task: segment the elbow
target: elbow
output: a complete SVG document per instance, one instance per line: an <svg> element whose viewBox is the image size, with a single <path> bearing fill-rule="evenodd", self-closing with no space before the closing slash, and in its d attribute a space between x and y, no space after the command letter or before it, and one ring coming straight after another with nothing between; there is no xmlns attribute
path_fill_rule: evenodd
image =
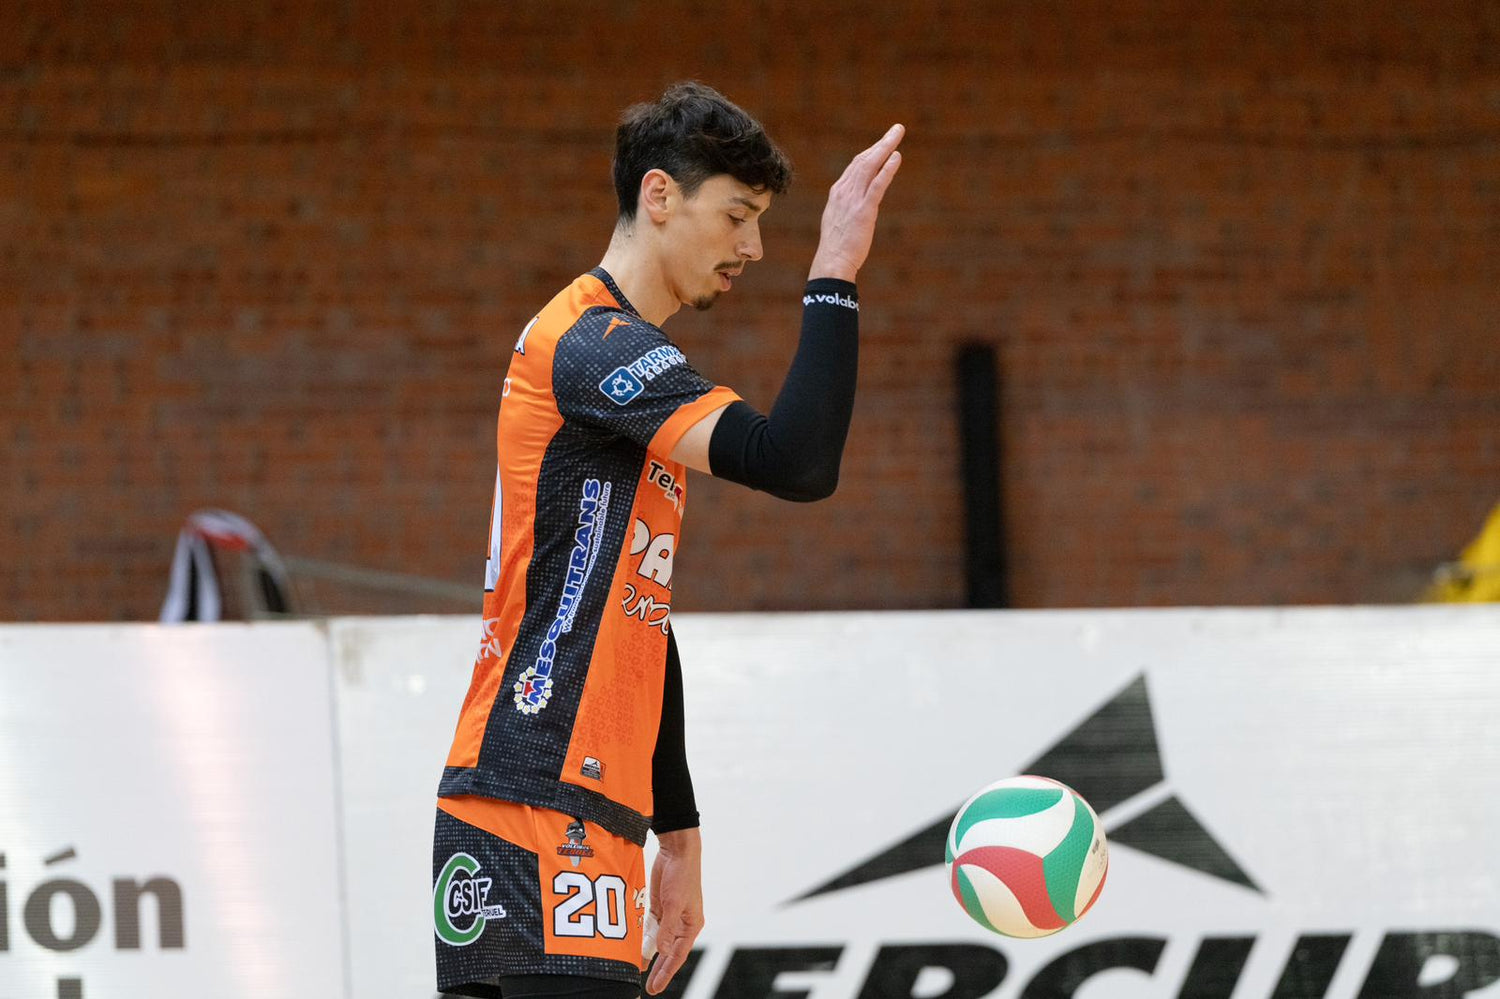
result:
<svg viewBox="0 0 1500 999"><path fill-rule="evenodd" d="M783 488L773 491L780 498L795 502L808 503L824 500L833 496L837 489L839 477L839 470L836 466L828 469L816 469L797 477L795 481L787 483Z"/></svg>
<svg viewBox="0 0 1500 999"><path fill-rule="evenodd" d="M820 477L810 485L806 493L807 497L806 502L814 502L831 498L837 490L838 480L838 471L835 469L830 473Z"/></svg>

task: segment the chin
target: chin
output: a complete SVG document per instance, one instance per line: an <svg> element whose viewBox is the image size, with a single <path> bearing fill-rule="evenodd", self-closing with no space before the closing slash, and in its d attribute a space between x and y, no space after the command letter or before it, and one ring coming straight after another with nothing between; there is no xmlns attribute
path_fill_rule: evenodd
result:
<svg viewBox="0 0 1500 999"><path fill-rule="evenodd" d="M708 295L697 298L691 304L694 309L700 311L705 311L711 308L718 297L718 293L713 293Z"/></svg>

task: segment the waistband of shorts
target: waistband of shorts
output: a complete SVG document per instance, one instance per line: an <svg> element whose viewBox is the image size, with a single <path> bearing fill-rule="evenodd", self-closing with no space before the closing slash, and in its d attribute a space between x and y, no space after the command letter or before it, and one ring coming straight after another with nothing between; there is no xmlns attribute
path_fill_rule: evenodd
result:
<svg viewBox="0 0 1500 999"><path fill-rule="evenodd" d="M546 782L531 778L517 778L488 773L472 768L445 767L438 791L439 798L470 795L546 808L597 824L612 833L644 846L650 826L649 817L593 791L558 781Z"/></svg>

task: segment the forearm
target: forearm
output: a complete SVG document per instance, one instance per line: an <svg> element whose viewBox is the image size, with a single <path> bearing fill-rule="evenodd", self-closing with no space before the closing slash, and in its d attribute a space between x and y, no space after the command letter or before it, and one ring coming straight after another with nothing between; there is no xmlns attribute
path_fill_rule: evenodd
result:
<svg viewBox="0 0 1500 999"><path fill-rule="evenodd" d="M652 828L659 837L696 828L699 820L691 776L688 766L685 745L685 723L681 664L674 637L669 631L668 637L661 718L652 764L653 802Z"/></svg>
<svg viewBox="0 0 1500 999"><path fill-rule="evenodd" d="M675 858L698 860L702 855L701 831L697 826L679 830L656 834L660 852Z"/></svg>
<svg viewBox="0 0 1500 999"><path fill-rule="evenodd" d="M851 282L828 278L810 281L804 294L803 322L798 348L770 415L762 415L742 402L727 407L715 428L708 448L712 474L792 500L809 501L829 497L836 487L841 459L852 415L858 363L858 291Z"/></svg>

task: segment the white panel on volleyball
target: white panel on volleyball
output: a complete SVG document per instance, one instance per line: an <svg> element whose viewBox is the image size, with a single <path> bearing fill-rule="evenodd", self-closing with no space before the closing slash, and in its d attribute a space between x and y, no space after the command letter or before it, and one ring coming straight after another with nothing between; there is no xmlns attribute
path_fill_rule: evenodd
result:
<svg viewBox="0 0 1500 999"><path fill-rule="evenodd" d="M1020 938L1034 938L1047 935L1056 931L1046 928L1039 928L1032 925L1020 902L1005 882L985 868L969 866L965 868L965 875L969 878L977 893L985 916L994 927L1006 927L1011 935Z"/></svg>

